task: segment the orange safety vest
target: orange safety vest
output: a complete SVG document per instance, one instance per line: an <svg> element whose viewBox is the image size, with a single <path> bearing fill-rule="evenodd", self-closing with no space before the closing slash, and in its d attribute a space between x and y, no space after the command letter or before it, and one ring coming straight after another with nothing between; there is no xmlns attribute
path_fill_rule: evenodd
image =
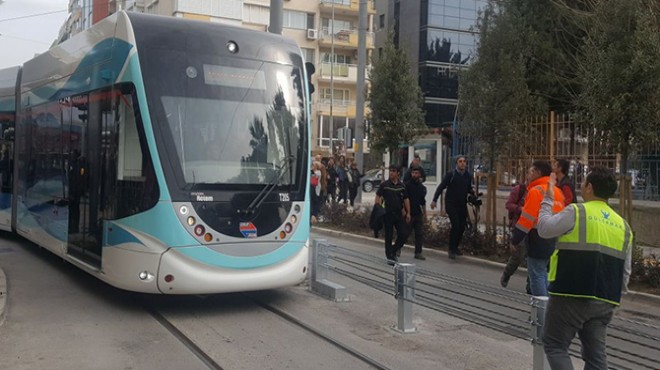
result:
<svg viewBox="0 0 660 370"><path fill-rule="evenodd" d="M532 181L528 186L528 190L525 202L520 216L516 225L517 228L526 233L528 233L535 227L537 223L542 201L547 190L549 178L549 176L544 176ZM558 213L565 207L564 200L564 196L560 188L554 187L554 194L553 213Z"/></svg>

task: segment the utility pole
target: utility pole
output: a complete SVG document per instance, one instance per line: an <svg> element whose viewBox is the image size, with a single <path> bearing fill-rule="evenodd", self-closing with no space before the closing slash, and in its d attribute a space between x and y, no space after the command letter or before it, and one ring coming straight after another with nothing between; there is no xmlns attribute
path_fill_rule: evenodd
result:
<svg viewBox="0 0 660 370"><path fill-rule="evenodd" d="M270 20L268 30L269 33L282 34L283 16L283 0L270 0Z"/></svg>
<svg viewBox="0 0 660 370"><path fill-rule="evenodd" d="M357 162L359 173L364 173L364 150L363 146L364 132L364 114L365 92L366 52L366 37L368 24L367 19L368 15L367 8L368 4L367 0L360 0L359 5L358 40L358 60L357 79L356 116L356 133L355 137L357 148L355 155L355 159ZM361 202L362 189L359 185L356 202Z"/></svg>
<svg viewBox="0 0 660 370"><path fill-rule="evenodd" d="M330 142L330 158L334 157L334 147L333 143L334 131L334 118L333 114L334 96L334 64L335 58L334 43L335 35L334 31L335 13L335 5L334 0L332 0L331 5L332 12L331 19L331 26L330 30L331 34L331 53L330 57L331 67L330 82L331 86L330 113L330 124L329 128Z"/></svg>

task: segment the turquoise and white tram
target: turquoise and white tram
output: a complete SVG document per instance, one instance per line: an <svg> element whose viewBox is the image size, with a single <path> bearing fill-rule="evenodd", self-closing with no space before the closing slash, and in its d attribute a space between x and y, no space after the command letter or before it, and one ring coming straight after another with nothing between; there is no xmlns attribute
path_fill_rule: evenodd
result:
<svg viewBox="0 0 660 370"><path fill-rule="evenodd" d="M309 116L307 76L299 47L286 37L223 25L133 13L119 12L17 68L0 71L0 113L2 129L0 168L0 228L14 231L109 284L131 291L172 294L198 294L266 289L298 284L306 277L309 242Z"/></svg>

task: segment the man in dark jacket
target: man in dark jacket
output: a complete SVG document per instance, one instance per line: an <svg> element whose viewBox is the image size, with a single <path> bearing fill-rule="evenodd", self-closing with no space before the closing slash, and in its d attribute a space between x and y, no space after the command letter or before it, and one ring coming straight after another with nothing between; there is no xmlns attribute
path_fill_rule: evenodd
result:
<svg viewBox="0 0 660 370"><path fill-rule="evenodd" d="M426 187L422 184L420 167L411 167L411 179L404 183L410 200L411 226L412 231L415 233L415 252L414 256L416 259L425 260L425 258L422 253L422 249L424 233L424 222L426 218L425 201L427 192Z"/></svg>
<svg viewBox="0 0 660 370"><path fill-rule="evenodd" d="M404 223L410 223L411 218L410 211L410 204L404 184L399 179L399 168L394 165L390 165L389 170L389 179L381 184L376 194L375 204L384 206L386 213L384 217L385 241L385 252L388 264L393 265L397 262L396 253L404 245L407 235L407 229ZM392 241L394 228L396 228L397 236L396 243L392 246Z"/></svg>
<svg viewBox="0 0 660 370"><path fill-rule="evenodd" d="M552 169L552 172L556 173L557 182L556 186L561 190L564 197L565 205L568 205L572 203L577 203L576 194L575 188L571 179L568 175L569 170L570 166L570 162L565 159L559 159L554 162Z"/></svg>
<svg viewBox="0 0 660 370"><path fill-rule="evenodd" d="M467 223L467 194L475 195L472 186L472 175L466 170L467 164L467 159L463 156L458 156L455 169L446 173L443 179L436 189L431 205L431 209L435 209L437 204L437 200L445 189L447 189L445 200L445 209L450 219L451 226L448 255L450 259L455 259L457 255L463 254L458 249L462 237Z"/></svg>
<svg viewBox="0 0 660 370"><path fill-rule="evenodd" d="M410 165L403 178L403 180L404 184L411 180L412 174L412 169L414 168L418 168L420 172L420 178L422 183L426 181L426 175L424 170L422 166L421 165L421 159L419 155L420 154L414 154L414 157Z"/></svg>

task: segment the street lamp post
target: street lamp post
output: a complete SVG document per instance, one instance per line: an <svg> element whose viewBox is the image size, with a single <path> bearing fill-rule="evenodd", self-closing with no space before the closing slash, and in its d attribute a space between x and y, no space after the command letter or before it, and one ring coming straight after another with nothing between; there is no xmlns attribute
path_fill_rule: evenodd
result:
<svg viewBox="0 0 660 370"><path fill-rule="evenodd" d="M334 52L334 40L335 36L334 32L335 10L335 0L331 0L331 7L332 11L331 16L331 52L330 61L331 66L330 83L331 87L330 112L330 133L329 131L330 139L330 156L334 158L334 147L333 143L334 131L334 118L333 114L334 96L334 61L335 57Z"/></svg>

